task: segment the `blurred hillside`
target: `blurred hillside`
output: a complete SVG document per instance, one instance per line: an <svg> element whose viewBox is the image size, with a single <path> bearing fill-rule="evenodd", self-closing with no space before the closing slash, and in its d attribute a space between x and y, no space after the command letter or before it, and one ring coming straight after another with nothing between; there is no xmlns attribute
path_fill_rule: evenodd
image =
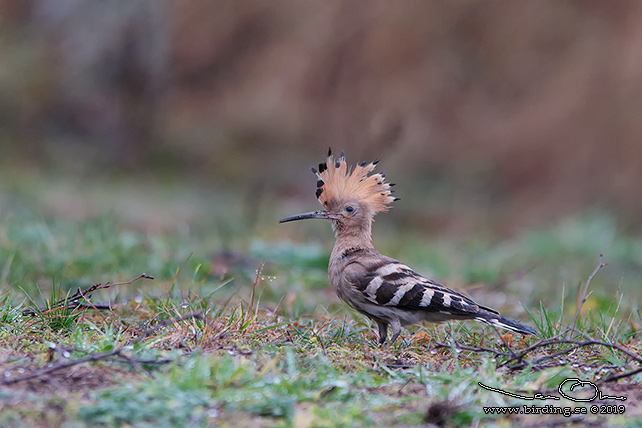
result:
<svg viewBox="0 0 642 428"><path fill-rule="evenodd" d="M642 31L642 3L633 1L452 2L228 1L151 0L147 1L0 0L0 163L18 168L63 172L77 179L152 171L160 177L178 177L266 192L280 200L300 200L300 207L316 208L309 166L322 161L328 146L345 151L350 162L379 158L392 181L397 182L404 204L397 216L424 213L418 224L434 229L457 223L451 217L474 211L508 227L547 221L593 207L614 212L633 226L642 227Z"/></svg>

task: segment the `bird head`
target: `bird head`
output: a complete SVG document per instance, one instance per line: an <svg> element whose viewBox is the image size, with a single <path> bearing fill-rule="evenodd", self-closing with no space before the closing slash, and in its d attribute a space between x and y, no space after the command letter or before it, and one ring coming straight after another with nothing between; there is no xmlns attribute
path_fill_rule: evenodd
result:
<svg viewBox="0 0 642 428"><path fill-rule="evenodd" d="M359 233L365 230L369 233L372 220L376 213L387 211L391 203L399 199L392 196L391 187L395 184L385 183L385 174L379 173L371 174L378 162L363 162L352 168L347 166L343 151L339 158L335 160L330 149L326 162L319 164L318 170L313 167L312 171L317 175L317 183L316 196L325 209L280 219L280 223L297 220L318 218L331 220L334 228L338 233Z"/></svg>

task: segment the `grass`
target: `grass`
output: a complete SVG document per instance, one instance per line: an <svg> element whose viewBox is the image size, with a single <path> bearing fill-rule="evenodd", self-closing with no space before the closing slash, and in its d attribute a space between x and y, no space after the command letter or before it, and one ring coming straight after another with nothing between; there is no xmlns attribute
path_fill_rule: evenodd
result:
<svg viewBox="0 0 642 428"><path fill-rule="evenodd" d="M319 427L380 425L393 426L544 425L596 422L613 426L640 426L630 415L641 414L640 373L599 386L604 393L627 396L626 402L575 403L568 400L534 403L484 389L478 383L519 394L554 393L565 378L578 378L598 383L609 377L637 370L641 365L625 352L640 356L642 324L639 313L642 238L621 233L613 216L603 213L587 214L539 229L528 230L504 241L485 237L438 236L426 241L411 231L393 235L383 232L377 239L382 250L538 329L541 337L500 336L490 327L474 323L412 326L392 346L380 347L369 322L337 301L327 284L326 269L331 236L293 240L278 238L268 229L279 227L267 221L256 236L215 242L206 237L218 232L218 222L205 223L188 231L147 230L127 222L115 212L78 219L44 214L37 200L17 194L13 206L0 212L0 366L5 380L35 373L35 377L0 387L0 426L274 426ZM127 281L144 272L156 278L94 291L91 304L111 304L108 310L72 306L65 298L96 283ZM501 415L489 413L488 406L519 406L527 404L590 409L586 414L570 415L541 414ZM601 252L609 265L597 272L569 343L546 341L565 336L577 310L579 291L597 264ZM625 404L626 414L591 415L590 405ZM37 309L34 317L23 312L27 308ZM591 338L603 344L585 344Z"/></svg>

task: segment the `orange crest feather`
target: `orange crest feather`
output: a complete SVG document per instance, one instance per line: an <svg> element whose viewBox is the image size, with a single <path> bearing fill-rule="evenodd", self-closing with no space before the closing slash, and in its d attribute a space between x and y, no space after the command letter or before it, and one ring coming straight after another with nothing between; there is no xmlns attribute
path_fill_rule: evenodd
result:
<svg viewBox="0 0 642 428"><path fill-rule="evenodd" d="M395 184L384 182L385 174L379 173L369 175L374 169L378 161L368 163L363 162L352 168L347 166L343 151L339 158L335 160L330 149L326 162L319 164L319 170L311 169L318 176L316 195L322 205L326 207L331 206L338 201L356 199L365 203L372 209L374 213L387 211L390 204L399 199L392 196L393 191L389 189Z"/></svg>

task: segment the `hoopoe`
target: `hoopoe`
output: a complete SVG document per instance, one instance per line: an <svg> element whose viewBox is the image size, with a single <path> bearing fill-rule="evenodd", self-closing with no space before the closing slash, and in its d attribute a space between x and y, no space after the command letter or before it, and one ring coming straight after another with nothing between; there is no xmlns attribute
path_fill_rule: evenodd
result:
<svg viewBox="0 0 642 428"><path fill-rule="evenodd" d="M371 174L378 162L360 163L352 169L347 166L343 151L336 161L329 150L327 162L319 164L318 170L311 168L318 178L316 196L325 209L280 219L280 223L305 219L329 219L335 232L336 240L329 260L329 276L334 289L340 298L350 306L377 323L380 345L385 343L390 325L393 333L390 343L394 342L401 332L401 327L425 321L438 323L448 320L475 320L523 334L536 334L535 329L503 317L495 310L478 304L468 297L420 275L409 267L394 259L380 254L373 246L371 238L371 224L376 213L388 211L391 203L399 199L392 196L391 188L394 184L385 182L385 174L379 173Z"/></svg>

